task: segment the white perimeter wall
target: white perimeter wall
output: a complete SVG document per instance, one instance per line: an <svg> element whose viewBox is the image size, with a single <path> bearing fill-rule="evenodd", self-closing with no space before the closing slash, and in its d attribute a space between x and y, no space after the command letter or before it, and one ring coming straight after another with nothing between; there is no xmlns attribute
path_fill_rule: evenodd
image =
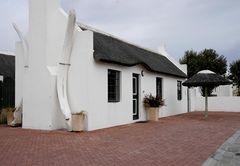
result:
<svg viewBox="0 0 240 166"><path fill-rule="evenodd" d="M212 95L217 96L233 96L232 92L233 90L232 85L221 85L223 86L219 86L213 89ZM201 91L199 87L197 87L193 88L196 89L196 96L201 96Z"/></svg>
<svg viewBox="0 0 240 166"><path fill-rule="evenodd" d="M234 112L240 112L240 97L226 97L220 96L222 97L208 97L208 110L211 111L217 111ZM205 98L203 97L196 97L196 106L195 110L202 111L206 110L205 109Z"/></svg>
<svg viewBox="0 0 240 166"><path fill-rule="evenodd" d="M211 111L217 111L234 112L240 112L240 97L226 96L218 96L216 97L208 97L208 110ZM200 96L196 95L196 89L191 89L189 95L190 93L190 111L196 111L194 110L201 111L205 111L205 97Z"/></svg>

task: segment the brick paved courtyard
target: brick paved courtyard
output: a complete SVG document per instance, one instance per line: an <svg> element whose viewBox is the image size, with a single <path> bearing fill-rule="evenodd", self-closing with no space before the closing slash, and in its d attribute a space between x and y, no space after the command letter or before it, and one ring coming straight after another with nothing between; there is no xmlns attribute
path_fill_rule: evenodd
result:
<svg viewBox="0 0 240 166"><path fill-rule="evenodd" d="M8 127L5 125L0 125L0 165L35 165L100 165L104 166L109 165L159 165L165 166L170 165L183 166L187 165L194 166L199 166L229 137L240 128L240 113L225 113L219 112L213 113L209 112L209 118L204 118L204 112L194 112L165 118L161 118L158 122L137 123L93 131L86 131L77 133L64 131L65 130L50 131L32 130Z"/></svg>

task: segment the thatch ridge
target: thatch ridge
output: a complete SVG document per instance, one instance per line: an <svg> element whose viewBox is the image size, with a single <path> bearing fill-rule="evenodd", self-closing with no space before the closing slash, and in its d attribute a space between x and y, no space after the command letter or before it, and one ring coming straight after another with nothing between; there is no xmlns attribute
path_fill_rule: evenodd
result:
<svg viewBox="0 0 240 166"><path fill-rule="evenodd" d="M231 84L231 82L225 78L217 74L211 74L199 73L197 74L196 74L187 80L182 84L185 86L198 86L211 85L215 86L222 85L227 85Z"/></svg>
<svg viewBox="0 0 240 166"><path fill-rule="evenodd" d="M169 59L162 55L156 52L143 48L115 37L111 35L89 27L87 26L83 26L82 24L78 24L81 29L86 30L90 30L94 32L94 58L99 61L104 62L117 64L127 66L134 66L139 64L143 65L146 69L152 72L155 72L174 76L183 78L187 78L186 74L183 72L169 60Z"/></svg>

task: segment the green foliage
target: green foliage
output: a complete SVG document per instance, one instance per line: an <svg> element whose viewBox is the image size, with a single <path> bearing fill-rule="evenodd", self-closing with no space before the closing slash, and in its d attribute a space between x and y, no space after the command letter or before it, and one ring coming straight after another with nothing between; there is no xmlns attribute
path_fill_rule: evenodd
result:
<svg viewBox="0 0 240 166"><path fill-rule="evenodd" d="M227 68L227 61L225 57L223 55L219 56L219 55L215 50L211 49L204 49L198 53L192 50L185 51L185 53L182 59L179 60L180 64L187 64L188 70L188 76L189 78L196 74L200 71L203 70L210 70L216 73L217 74L224 76L226 74Z"/></svg>
<svg viewBox="0 0 240 166"><path fill-rule="evenodd" d="M86 116L87 118L87 112L83 110L82 111L74 113L71 114L74 115L83 115L84 120Z"/></svg>
<svg viewBox="0 0 240 166"><path fill-rule="evenodd" d="M143 105L145 108L150 107L160 107L165 105L165 102L162 98L162 96L158 95L155 97L150 93L150 95L145 95L142 102L143 102Z"/></svg>
<svg viewBox="0 0 240 166"><path fill-rule="evenodd" d="M198 53L192 50L188 51L190 50L185 51L185 53L182 59L179 60L179 63L182 64L187 64L187 68L188 76L189 78L198 73L199 71L204 70L210 70L220 75L225 76L227 69L227 62L226 58L222 55L221 56L213 49L204 49ZM213 86L209 86L207 90L208 94L209 97L215 87ZM204 87L201 87L201 93L204 97L205 96L205 92Z"/></svg>
<svg viewBox="0 0 240 166"><path fill-rule="evenodd" d="M224 76L226 74L227 68L227 61L225 57L223 55L219 56L219 55L215 50L211 49L206 49L200 52L199 52L198 56L199 56L198 58L200 70L202 70L207 69L212 71L216 73L217 74Z"/></svg>
<svg viewBox="0 0 240 166"><path fill-rule="evenodd" d="M214 88L216 88L216 86L211 86L210 84L207 88L207 96L211 96L212 91L213 93ZM201 94L204 98L205 96L205 86L200 86Z"/></svg>
<svg viewBox="0 0 240 166"><path fill-rule="evenodd" d="M178 61L182 64L187 64L188 71L187 71L188 73L188 77L190 77L196 74L199 70L197 66L198 66L197 52L196 52L192 50L189 50L185 51L184 57Z"/></svg>
<svg viewBox="0 0 240 166"><path fill-rule="evenodd" d="M238 88L238 96L240 96L240 59L235 61L234 60L231 64L230 62L230 66L229 71L230 69L230 75L227 77L232 80L233 80L233 82Z"/></svg>

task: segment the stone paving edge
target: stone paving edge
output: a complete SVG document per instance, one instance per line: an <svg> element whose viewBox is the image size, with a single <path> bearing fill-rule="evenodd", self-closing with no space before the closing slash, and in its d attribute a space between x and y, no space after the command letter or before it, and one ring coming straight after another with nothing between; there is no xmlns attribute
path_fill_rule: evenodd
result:
<svg viewBox="0 0 240 166"><path fill-rule="evenodd" d="M234 147L234 144L237 139L240 138L240 129L239 129L222 144L218 149L214 152L213 153L201 166L217 166L224 165L231 161L232 157L233 159L235 155L230 149L232 147ZM236 152L237 152L237 149L233 150ZM235 165L235 163L230 164L233 165ZM231 153L233 154L230 154Z"/></svg>

